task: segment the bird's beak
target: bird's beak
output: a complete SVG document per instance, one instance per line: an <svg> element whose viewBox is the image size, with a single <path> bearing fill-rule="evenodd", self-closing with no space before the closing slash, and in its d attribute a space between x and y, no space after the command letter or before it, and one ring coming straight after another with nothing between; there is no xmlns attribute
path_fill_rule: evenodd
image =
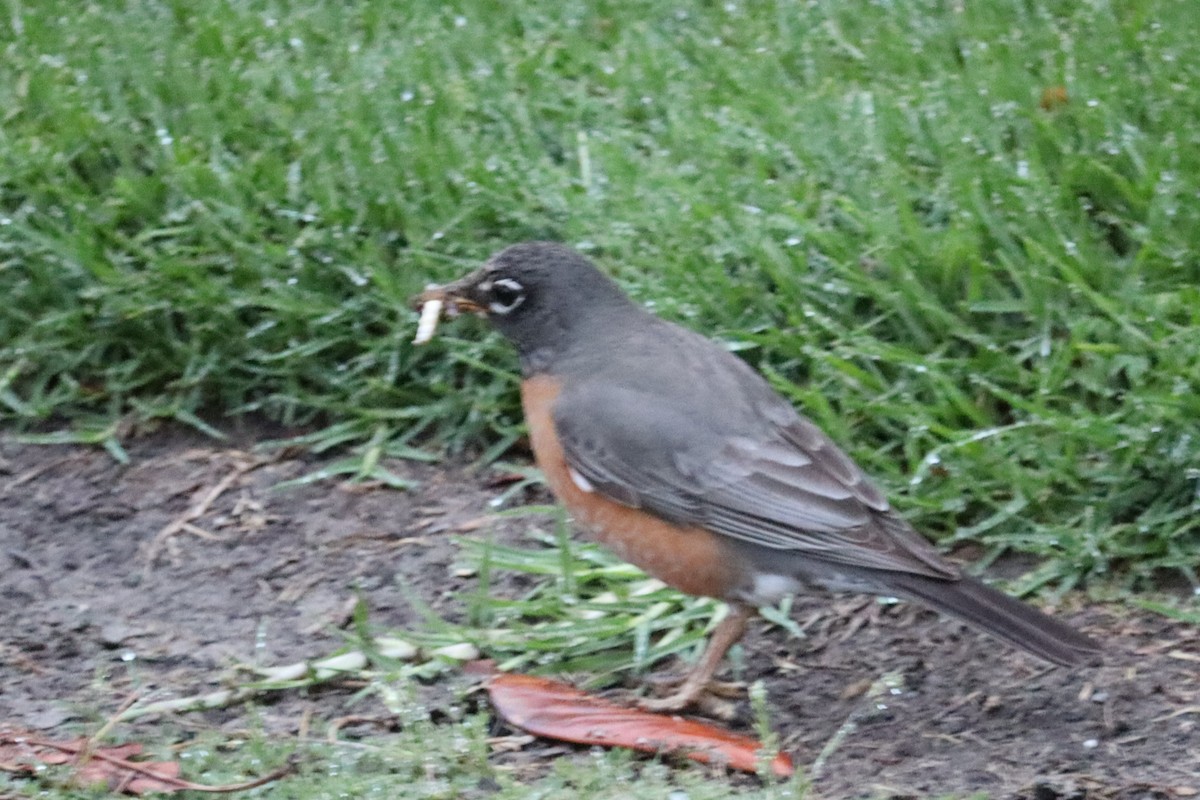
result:
<svg viewBox="0 0 1200 800"><path fill-rule="evenodd" d="M442 286L430 285L424 291L410 299L411 306L421 312L414 344L424 344L431 339L442 316L454 317L463 312L470 312L482 316L486 316L486 305L481 286L486 280L485 269L479 269L459 280Z"/></svg>
<svg viewBox="0 0 1200 800"><path fill-rule="evenodd" d="M422 292L410 299L410 304L414 309L421 310L428 302L441 302L448 315L454 315L463 312L482 314L486 311L485 301L479 288L485 279L485 270L479 269L454 282L440 286L429 286Z"/></svg>

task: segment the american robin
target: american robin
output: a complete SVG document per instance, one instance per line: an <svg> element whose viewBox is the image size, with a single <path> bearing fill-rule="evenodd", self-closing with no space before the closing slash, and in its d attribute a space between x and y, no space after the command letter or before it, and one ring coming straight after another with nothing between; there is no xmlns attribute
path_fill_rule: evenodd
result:
<svg viewBox="0 0 1200 800"><path fill-rule="evenodd" d="M463 279L413 298L419 305L434 301L483 315L518 348L522 373L521 396L534 456L553 493L591 536L619 556L685 593L720 598L731 606L698 663L671 696L642 702L650 710L679 711L700 699L729 647L740 638L754 609L805 588L869 593L911 599L956 617L1051 663L1076 666L1100 650L1097 643L1069 626L960 572L906 522L865 474L828 436L801 415L745 362L695 332L656 317L630 299L588 259L564 245L536 242L510 246Z"/></svg>

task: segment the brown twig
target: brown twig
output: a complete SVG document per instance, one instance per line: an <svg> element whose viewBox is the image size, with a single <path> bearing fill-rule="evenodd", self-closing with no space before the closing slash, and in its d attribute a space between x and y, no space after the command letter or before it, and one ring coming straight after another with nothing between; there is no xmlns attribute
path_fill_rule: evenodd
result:
<svg viewBox="0 0 1200 800"><path fill-rule="evenodd" d="M110 716L101 727L85 740L83 746L79 751L76 757L77 763L81 765L89 760L98 747L100 742L121 720L121 715L136 703L141 698L141 693L136 691L129 694L121 703L115 713Z"/></svg>
<svg viewBox="0 0 1200 800"><path fill-rule="evenodd" d="M193 522L203 516L217 499L241 476L264 465L266 461L238 461L232 470L213 486L194 504L186 511L162 528L144 547L144 557L146 561L144 572L147 576L152 569L160 552L169 539L180 532L189 529Z"/></svg>
<svg viewBox="0 0 1200 800"><path fill-rule="evenodd" d="M135 779L140 777L159 783L170 791L184 790L205 793L228 793L242 791L258 787L282 778L294 770L296 764L291 760L283 767L265 775L242 783L213 786L194 783L159 771L166 763L140 763L109 753L102 749L89 750L92 740L82 739L66 742L56 741L20 733L14 733L2 738L20 741L28 747L54 751L72 757L76 771L80 769L90 760L100 761L114 766L123 772L117 791L127 790Z"/></svg>
<svg viewBox="0 0 1200 800"><path fill-rule="evenodd" d="M334 719L330 723L326 733L327 741L331 744L339 744L338 734L342 728L351 725L359 725L368 724L383 729L389 729L396 723L392 717L377 717L358 715L349 715Z"/></svg>
<svg viewBox="0 0 1200 800"><path fill-rule="evenodd" d="M74 453L63 457L54 459L30 469L10 481L6 482L5 486L0 490L0 494L6 493L34 480L49 471L78 459L80 454Z"/></svg>

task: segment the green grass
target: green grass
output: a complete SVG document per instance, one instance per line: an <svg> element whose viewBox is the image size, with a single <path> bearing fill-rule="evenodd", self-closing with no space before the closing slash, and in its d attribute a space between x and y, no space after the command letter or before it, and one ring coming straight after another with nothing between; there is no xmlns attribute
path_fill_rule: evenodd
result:
<svg viewBox="0 0 1200 800"><path fill-rule="evenodd" d="M322 800L329 798L402 797L413 800L544 800L587 797L591 800L625 800L631 796L696 800L713 800L733 796L766 800L802 800L807 796L802 779L780 783L771 780L757 786L748 777L735 782L713 778L721 773L699 768L673 769L670 762L650 762L624 751L595 751L589 758L548 760L538 771L539 779L532 786L526 774L532 764L489 764L488 717L471 713L455 724L412 723L394 735L330 744L316 736L305 742L282 740L254 729L217 736L210 732L193 737L183 746L146 749L149 757L180 761L185 779L210 785L238 783L267 774L292 761L296 770L281 780L243 795L274 800ZM107 790L68 789L69 767L58 767L39 776L38 781L15 781L0 771L0 790L37 791L39 797L80 799L113 797ZM213 795L182 791L174 796L197 799Z"/></svg>
<svg viewBox="0 0 1200 800"><path fill-rule="evenodd" d="M855 455L929 535L1042 558L1020 588L1065 590L1086 577L1142 589L1165 569L1197 581L1200 533L1200 63L1193 56L1194 7L1186 0L720 4L419 2L8 2L0 22L0 419L9 427L104 445L119 458L121 438L146 420L173 419L208 430L231 415L256 414L317 431L307 446L351 448L344 470L377 477L379 457L443 448L499 457L520 435L513 356L473 321L450 325L424 350L409 345L415 319L404 300L427 282L456 276L504 244L541 237L578 245L657 312L728 342ZM1040 109L1044 89L1066 86L1067 104Z"/></svg>
<svg viewBox="0 0 1200 800"><path fill-rule="evenodd" d="M660 313L728 341L877 474L930 535L1034 553L1048 560L1030 585L1114 572L1135 586L1167 567L1194 576L1200 540L1200 65L1190 57L1192 8L1185 0L1066 3L740 3L670 8L653 3L274 3L11 3L0 28L0 415L14 425L68 429L60 438L106 443L115 455L129 424L162 417L198 425L249 412L326 431L314 441L405 454L414 442L500 453L520 435L511 353L471 322L451 327L433 346L415 350L406 298L428 281L452 277L507 242L548 237L580 245ZM1043 89L1065 85L1070 101L1049 111L1038 108Z"/></svg>
<svg viewBox="0 0 1200 800"><path fill-rule="evenodd" d="M60 438L106 443L115 455L130 423L164 417L199 426L249 412L325 430L314 442L405 454L413 442L499 453L520 435L511 354L471 322L453 327L424 351L408 345L414 319L404 300L427 281L452 277L507 242L548 237L580 245L660 313L730 342L880 477L930 535L1035 553L1048 560L1031 585L1111 572L1137 586L1165 567L1193 574L1200 543L1200 201L1200 67L1192 58L1187 0L1130 0L1109 4L1002 2L981 4L745 3L669 8L657 4L341 3L23 3L13 0L0 27L0 297L0 413L10 424L68 429ZM1065 85L1070 101L1049 111L1038 108L1043 89Z"/></svg>

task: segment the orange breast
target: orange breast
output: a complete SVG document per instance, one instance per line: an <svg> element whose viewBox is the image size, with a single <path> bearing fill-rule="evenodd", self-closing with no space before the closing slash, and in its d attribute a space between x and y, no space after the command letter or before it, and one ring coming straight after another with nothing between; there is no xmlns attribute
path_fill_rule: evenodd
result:
<svg viewBox="0 0 1200 800"><path fill-rule="evenodd" d="M688 594L726 598L746 578L741 564L719 536L701 527L676 525L644 511L634 509L606 498L597 491L584 491L572 478L553 421L553 406L561 388L557 381L547 376L536 376L522 382L522 400L534 455L552 491L586 533L624 560L636 565L651 575Z"/></svg>

